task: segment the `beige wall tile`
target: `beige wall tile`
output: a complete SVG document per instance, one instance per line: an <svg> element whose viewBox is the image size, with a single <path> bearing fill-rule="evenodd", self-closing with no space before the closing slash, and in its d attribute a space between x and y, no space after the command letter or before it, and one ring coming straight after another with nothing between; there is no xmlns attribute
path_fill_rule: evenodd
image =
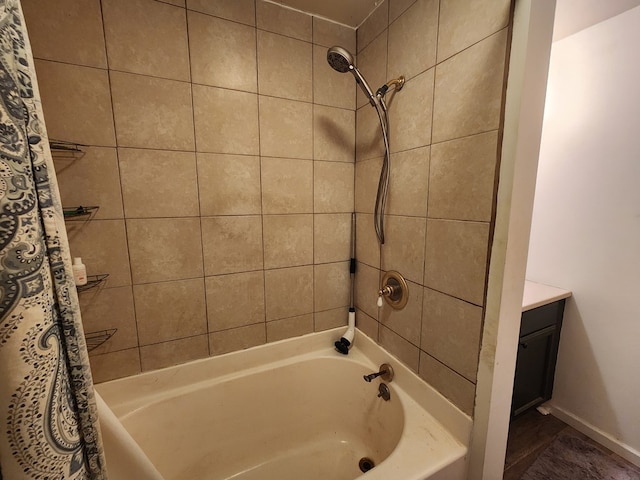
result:
<svg viewBox="0 0 640 480"><path fill-rule="evenodd" d="M313 43L325 47L340 46L355 54L356 50L356 30L352 28L317 17L313 17Z"/></svg>
<svg viewBox="0 0 640 480"><path fill-rule="evenodd" d="M384 0L357 30L357 39L358 53L364 48L381 33L388 27L388 10L389 0Z"/></svg>
<svg viewBox="0 0 640 480"><path fill-rule="evenodd" d="M384 224L385 242L381 250L381 266L384 271L395 270L400 272L408 280L420 283L423 278L424 270L424 254L426 219L418 217L406 217L387 215Z"/></svg>
<svg viewBox="0 0 640 480"><path fill-rule="evenodd" d="M118 152L125 212L127 218L172 217L199 216L196 164L195 153L138 149L127 149L121 148Z"/></svg>
<svg viewBox="0 0 640 480"><path fill-rule="evenodd" d="M226 353L245 349L266 343L266 326L263 322L259 324L251 325L218 332L210 333L209 338L210 351L211 355L220 355Z"/></svg>
<svg viewBox="0 0 640 480"><path fill-rule="evenodd" d="M314 313L314 331L318 332L344 326L346 326L348 322L348 307L338 308Z"/></svg>
<svg viewBox="0 0 640 480"><path fill-rule="evenodd" d="M424 352L420 353L420 362L419 375L446 397L459 408L468 415L472 415L473 411L475 396L475 385L442 364Z"/></svg>
<svg viewBox="0 0 640 480"><path fill-rule="evenodd" d="M487 133L433 145L429 184L429 217L465 220L490 221L492 213L498 150L498 131Z"/></svg>
<svg viewBox="0 0 640 480"><path fill-rule="evenodd" d="M262 222L260 216L232 216L228 217L214 217L202 218L203 245L204 253L205 276L257 270L263 269L263 255Z"/></svg>
<svg viewBox="0 0 640 480"><path fill-rule="evenodd" d="M418 372L419 366L420 351L418 347L409 342L388 328L380 324L379 331L379 341L382 346L395 356L414 372Z"/></svg>
<svg viewBox="0 0 640 480"><path fill-rule="evenodd" d="M162 219L133 219L127 220L127 232L131 264L131 270L134 284L184 279L203 276L200 224L199 218L180 218Z"/></svg>
<svg viewBox="0 0 640 480"><path fill-rule="evenodd" d="M187 0L156 0L158 1L162 1L165 3L166 3L177 6L185 7L186 1Z"/></svg>
<svg viewBox="0 0 640 480"><path fill-rule="evenodd" d="M357 212L368 213L374 213L375 203L379 179L382 166L382 158L377 158L364 161L357 162L355 166L355 208Z"/></svg>
<svg viewBox="0 0 640 480"><path fill-rule="evenodd" d="M165 3L148 0L102 0L102 4L109 68L117 70L178 80L189 81L190 77L186 18L184 10Z"/></svg>
<svg viewBox="0 0 640 480"><path fill-rule="evenodd" d="M200 200L200 210L202 216L221 215L248 215L261 213L260 160L258 156L247 156L223 154L215 154L197 153L198 181Z"/></svg>
<svg viewBox="0 0 640 480"><path fill-rule="evenodd" d="M255 155L259 154L258 113L257 95L250 93L197 85L193 85L193 96L196 144L198 152L228 153Z"/></svg>
<svg viewBox="0 0 640 480"><path fill-rule="evenodd" d="M417 1L415 0L390 0L389 11L389 21L390 23L394 22L397 18L411 6Z"/></svg>
<svg viewBox="0 0 640 480"><path fill-rule="evenodd" d="M251 27L207 15L189 11L188 15L189 29L189 43L193 83L202 84L252 92L257 92L256 42L256 30Z"/></svg>
<svg viewBox="0 0 640 480"><path fill-rule="evenodd" d="M423 306L423 287L413 282L408 282L409 297L407 305L401 310L394 309L384 301L383 306L380 310L379 320L381 324L415 345L419 345L421 336L421 322Z"/></svg>
<svg viewBox="0 0 640 480"><path fill-rule="evenodd" d="M355 158L355 111L316 105L314 107L314 159L319 160L347 162L354 162Z"/></svg>
<svg viewBox="0 0 640 480"><path fill-rule="evenodd" d="M124 220L93 220L89 222L66 222L71 255L73 257L81 257L86 267L88 275L110 274L104 285L108 287L117 287L131 284L131 280Z"/></svg>
<svg viewBox="0 0 640 480"><path fill-rule="evenodd" d="M305 160L262 157L261 162L262 195L263 213L268 214L305 213L313 213L313 162Z"/></svg>
<svg viewBox="0 0 640 480"><path fill-rule="evenodd" d="M424 285L436 290L449 294L477 305L483 305L484 295L490 224L470 222L435 220L428 219L427 224Z"/></svg>
<svg viewBox="0 0 640 480"><path fill-rule="evenodd" d="M318 265L314 265L314 311L322 311L347 306L349 305L350 293L350 283L349 262L340 262Z"/></svg>
<svg viewBox="0 0 640 480"><path fill-rule="evenodd" d="M389 60L388 65L389 76L395 78L403 74L408 80L434 66L436 62L436 50L438 30L438 14L439 4L438 0L418 0L397 19L389 28L388 56Z"/></svg>
<svg viewBox="0 0 640 480"><path fill-rule="evenodd" d="M235 21L249 25L255 25L255 7L254 0L187 0L187 8L193 10L219 17Z"/></svg>
<svg viewBox="0 0 640 480"><path fill-rule="evenodd" d="M442 0L441 5L438 45L438 62L442 61L507 26L509 21L511 0L483 0L471 2L460 0Z"/></svg>
<svg viewBox="0 0 640 480"><path fill-rule="evenodd" d="M304 13L260 0L256 1L256 10L257 28L284 35L308 42L312 42L312 16Z"/></svg>
<svg viewBox="0 0 640 480"><path fill-rule="evenodd" d="M267 342L273 342L306 334L313 332L314 323L313 322L313 313L300 316L267 322Z"/></svg>
<svg viewBox="0 0 640 480"><path fill-rule="evenodd" d="M133 286L139 341L141 346L200 335L207 333L207 326L204 282L202 278L195 279L138 285Z"/></svg>
<svg viewBox="0 0 640 480"><path fill-rule="evenodd" d="M392 174L390 178L390 184L386 212L389 214L426 217L427 211L427 197L429 188L430 156L430 147L422 147L393 154L390 160Z"/></svg>
<svg viewBox="0 0 640 480"><path fill-rule="evenodd" d="M380 271L376 268L369 266L358 261L356 267L356 277L355 300L357 309L366 313L375 319L378 319L378 311L377 302L378 296L377 294L380 288Z"/></svg>
<svg viewBox="0 0 640 480"><path fill-rule="evenodd" d="M313 264L313 215L307 214L305 215L265 215L263 219L264 249L264 262L265 268L278 268L299 265Z"/></svg>
<svg viewBox="0 0 640 480"><path fill-rule="evenodd" d="M358 213L357 216L356 253L356 257L359 261L376 268L380 268L380 248L375 231L373 215Z"/></svg>
<svg viewBox="0 0 640 480"><path fill-rule="evenodd" d="M258 86L260 94L309 102L312 101L313 90L312 81L312 44L273 33L258 30L257 34L258 42Z"/></svg>
<svg viewBox="0 0 640 480"><path fill-rule="evenodd" d="M257 271L210 277L206 278L207 311L209 331L214 332L259 323L265 321L264 276L264 271Z"/></svg>
<svg viewBox="0 0 640 480"><path fill-rule="evenodd" d="M196 359L205 358L209 355L208 339L207 335L194 336L196 337L185 338L168 342L140 347L141 366L143 371L153 370L167 367L173 365L185 363Z"/></svg>
<svg viewBox="0 0 640 480"><path fill-rule="evenodd" d="M406 82L402 90L396 93L389 105L390 125L390 152L396 152L427 145L431 142L432 112L433 102L434 69L431 69Z"/></svg>
<svg viewBox="0 0 640 480"><path fill-rule="evenodd" d="M265 156L288 158L313 159L313 117L311 104L289 100L261 96L259 100L260 116L260 154Z"/></svg>
<svg viewBox="0 0 640 480"><path fill-rule="evenodd" d="M319 213L337 213L352 212L354 208L354 164L331 162L314 161L314 212Z"/></svg>
<svg viewBox="0 0 640 480"><path fill-rule="evenodd" d="M119 378L125 377L137 374L141 372L140 357L138 348L134 348L103 354L90 356L90 363L93 380L96 384Z"/></svg>
<svg viewBox="0 0 640 480"><path fill-rule="evenodd" d="M387 79L387 55L388 33L386 30L357 54L357 67L368 83L374 94L379 87L386 83ZM357 89L357 107L359 108L365 105L370 105L370 101L359 86Z"/></svg>
<svg viewBox="0 0 640 480"><path fill-rule="evenodd" d="M191 88L188 83L111 71L110 75L118 146L150 148L173 150L194 150L193 118L192 109Z"/></svg>
<svg viewBox="0 0 640 480"><path fill-rule="evenodd" d="M427 288L425 287L422 317L422 330L420 348L475 384L478 364L483 313L482 308Z"/></svg>
<svg viewBox="0 0 640 480"><path fill-rule="evenodd" d="M367 104L356 111L356 161L360 161L384 156L385 150L379 119L376 113L376 110ZM391 113L392 122L391 127L398 121L395 114ZM395 137L391 136L391 144L392 152L395 145ZM402 116L409 116L408 112Z"/></svg>
<svg viewBox="0 0 640 480"><path fill-rule="evenodd" d="M95 355L137 347L138 341L132 291L130 286L112 288L97 288L78 293L85 336L89 347L92 334L111 329L117 329L113 336L100 346L91 350L91 355Z"/></svg>
<svg viewBox="0 0 640 480"><path fill-rule="evenodd" d="M327 61L327 48L314 45L313 50L313 100L315 104L319 104L349 109L354 109L356 102L356 83L352 74L348 73L341 73L336 71L330 67Z"/></svg>
<svg viewBox="0 0 640 480"><path fill-rule="evenodd" d="M28 29L29 37L33 51L35 57L67 63L103 68L107 67L100 0L61 0L54 2L47 0L25 0L21 2Z"/></svg>
<svg viewBox="0 0 640 480"><path fill-rule="evenodd" d="M91 218L96 219L116 219L123 218L123 209L117 153L115 148L90 147L83 147L85 154L80 157L71 157L57 156L56 151L52 152L62 203L64 207L95 205L100 207Z"/></svg>
<svg viewBox="0 0 640 480"><path fill-rule="evenodd" d="M97 146L116 146L108 76L106 71L92 68L39 60L35 60L35 64L49 138Z"/></svg>
<svg viewBox="0 0 640 480"><path fill-rule="evenodd" d="M314 215L314 263L325 263L348 260L351 256L351 214L318 214Z"/></svg>
<svg viewBox="0 0 640 480"><path fill-rule="evenodd" d="M452 57L436 67L435 96L433 110L433 139L434 143L497 129L500 123L507 38L507 30L505 29Z"/></svg>
<svg viewBox="0 0 640 480"><path fill-rule="evenodd" d="M378 333L379 329L379 323L374 319L365 313L361 311L356 311L356 325L359 330L367 336L377 342L378 342L379 337Z"/></svg>
<svg viewBox="0 0 640 480"><path fill-rule="evenodd" d="M265 271L266 321L306 314L313 312L313 266L308 266L297 267Z"/></svg>

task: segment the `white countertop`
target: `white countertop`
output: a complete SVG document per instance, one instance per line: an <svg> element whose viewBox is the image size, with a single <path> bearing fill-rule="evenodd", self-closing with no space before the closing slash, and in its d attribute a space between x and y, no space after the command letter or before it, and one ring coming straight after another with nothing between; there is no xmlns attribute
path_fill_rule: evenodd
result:
<svg viewBox="0 0 640 480"><path fill-rule="evenodd" d="M571 291L566 290L551 286L533 282L526 280L524 288L522 310L523 312L563 299L570 297L572 295Z"/></svg>

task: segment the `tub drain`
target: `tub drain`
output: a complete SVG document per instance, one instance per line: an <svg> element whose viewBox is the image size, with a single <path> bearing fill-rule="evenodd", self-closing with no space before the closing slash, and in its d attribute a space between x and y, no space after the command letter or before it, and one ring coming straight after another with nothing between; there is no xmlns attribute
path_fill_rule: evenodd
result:
<svg viewBox="0 0 640 480"><path fill-rule="evenodd" d="M375 465L374 461L369 458L365 457L363 457L359 462L359 466L360 470L364 473L370 470L375 467Z"/></svg>

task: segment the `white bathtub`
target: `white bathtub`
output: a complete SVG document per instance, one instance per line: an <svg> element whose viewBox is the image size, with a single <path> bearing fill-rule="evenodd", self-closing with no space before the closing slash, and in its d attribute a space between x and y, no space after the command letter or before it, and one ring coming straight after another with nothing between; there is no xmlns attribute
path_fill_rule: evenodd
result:
<svg viewBox="0 0 640 480"><path fill-rule="evenodd" d="M332 346L342 329L300 337L97 385L107 464L111 480L271 480L351 480L355 479L416 480L431 479L462 480L466 473L466 455L472 420L358 330L355 345L347 356L336 353ZM388 402L377 396L380 379L365 383L362 375L376 371L385 361L395 368L395 377L389 385L391 398ZM365 474L359 468L359 460L365 456L377 465Z"/></svg>

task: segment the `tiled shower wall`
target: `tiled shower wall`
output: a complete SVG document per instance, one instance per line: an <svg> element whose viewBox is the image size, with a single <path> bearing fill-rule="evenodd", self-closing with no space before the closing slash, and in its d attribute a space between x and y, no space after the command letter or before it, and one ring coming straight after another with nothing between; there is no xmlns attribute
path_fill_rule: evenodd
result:
<svg viewBox="0 0 640 480"><path fill-rule="evenodd" d="M388 98L390 114L391 180L386 223L386 244L379 249L373 229L373 204L383 152L375 111L366 103L365 97L358 92L356 122L356 209L358 213L357 246L357 299L359 326L466 412L472 414L485 302L485 292L502 127L501 117L509 36L511 0L393 0L384 2L357 31L358 67L375 87L402 74L408 79L403 89ZM402 311L376 307L376 293L381 275L388 270L399 270L409 282L409 305Z"/></svg>
<svg viewBox="0 0 640 480"><path fill-rule="evenodd" d="M117 328L117 334L90 354L94 378L101 381L345 324L347 316L350 215L354 208L355 88L352 76L335 73L325 62L326 48L337 43L355 51L356 31L260 1L246 0L68 0L23 0L50 138L88 145L82 158L69 158L53 152L64 206L100 205L92 218L67 221L72 255L82 257L90 274L110 273L105 286L79 294L86 333Z"/></svg>

